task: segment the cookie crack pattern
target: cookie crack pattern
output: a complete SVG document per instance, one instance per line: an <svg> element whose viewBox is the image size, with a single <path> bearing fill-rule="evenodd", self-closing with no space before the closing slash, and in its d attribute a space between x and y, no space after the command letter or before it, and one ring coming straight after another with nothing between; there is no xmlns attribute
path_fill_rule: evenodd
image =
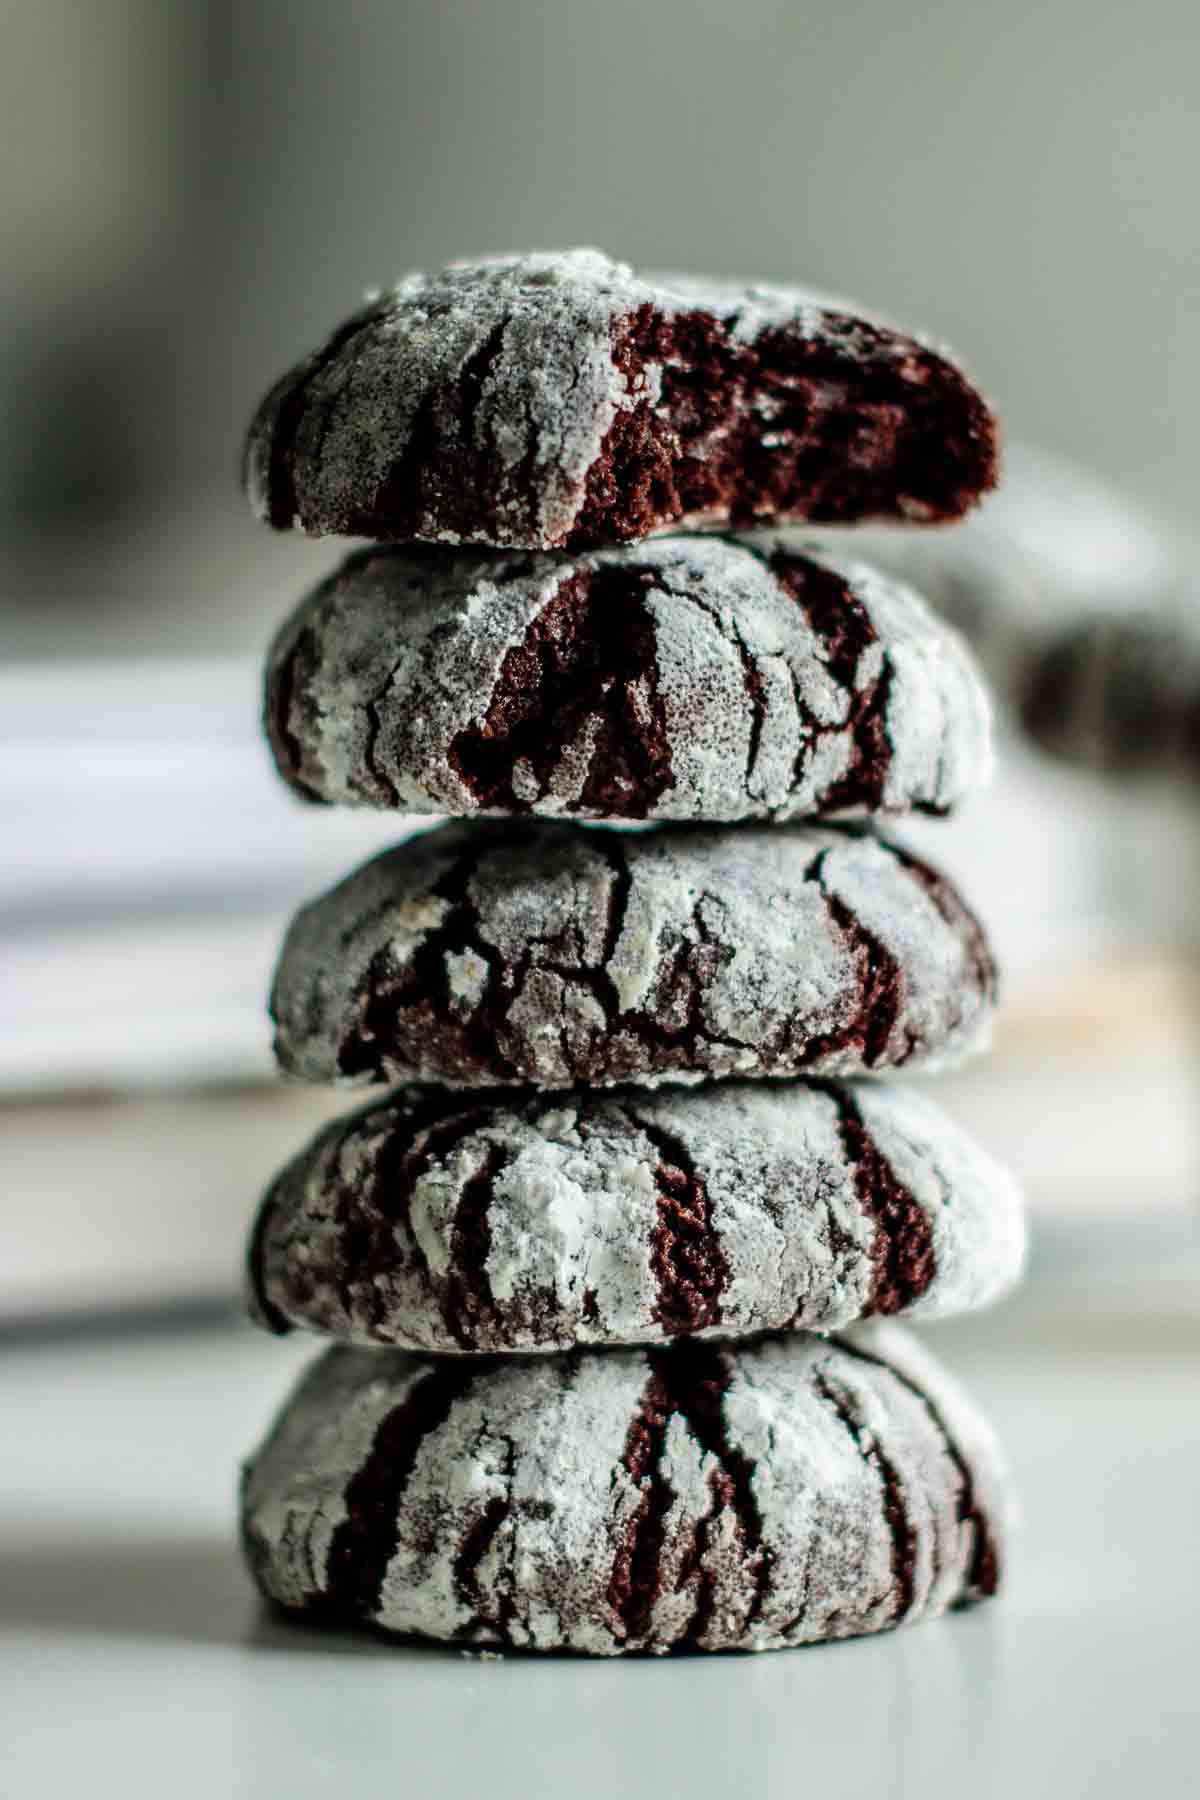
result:
<svg viewBox="0 0 1200 1800"><path fill-rule="evenodd" d="M737 653L744 687L750 710L750 725L742 785L748 799L760 798L754 792L753 779L769 708L760 663L749 647L735 617L727 609L713 603L700 594L675 583L669 589L676 597L692 604L711 619L721 635ZM782 660L787 666L790 678L792 674L790 663L785 658L761 660ZM797 765L805 752L801 752L797 759Z"/></svg>
<svg viewBox="0 0 1200 1800"><path fill-rule="evenodd" d="M283 377L265 400L248 438L245 459L248 465L261 421L269 420L266 506L268 523L277 530L291 529L299 512L292 456L296 439L305 419L314 383L331 368L356 336L372 325L384 310L384 304L376 299L362 308L341 326L303 366ZM331 400L322 406L322 419L327 420Z"/></svg>
<svg viewBox="0 0 1200 1800"><path fill-rule="evenodd" d="M604 939L600 957L600 966L611 993L611 1006L619 1010L619 995L608 971L626 923L633 877L631 868L614 833L596 832L593 840L608 864L612 877L607 903L608 907Z"/></svg>
<svg viewBox="0 0 1200 1800"><path fill-rule="evenodd" d="M390 807L400 809L402 804L398 788L379 756L379 741L384 725L381 709L400 665L396 664L392 669L380 690L363 704L367 722L367 729L363 746L363 759L367 769L382 791L386 804Z"/></svg>
<svg viewBox="0 0 1200 1800"><path fill-rule="evenodd" d="M399 1250L410 1257L431 1292L441 1288L441 1304L446 1325L459 1342L461 1309L452 1304L449 1288L435 1281L411 1221L411 1206L418 1182L440 1161L445 1162L488 1116L482 1107L443 1116L456 1097L432 1094L410 1102L414 1112L405 1134L389 1133L378 1157L369 1196L348 1191L342 1241L345 1275L343 1305L350 1311L353 1286L367 1294L375 1325L381 1325L386 1310L385 1301L372 1279L393 1269ZM466 1245L452 1239L460 1254Z"/></svg>
<svg viewBox="0 0 1200 1800"><path fill-rule="evenodd" d="M481 430L481 411L485 387L502 353L510 319L506 318L499 321L464 362L459 373L460 412L459 433L464 444L470 444L478 452L486 456L489 446L485 439L491 435L490 430ZM487 424L486 415L482 424Z"/></svg>
<svg viewBox="0 0 1200 1800"><path fill-rule="evenodd" d="M912 1305L930 1286L937 1272L931 1221L910 1190L898 1178L867 1127L852 1091L842 1085L818 1083L835 1104L838 1130L852 1174L857 1197L864 1213L876 1225L872 1257L874 1272L872 1287L863 1315L897 1313Z"/></svg>
<svg viewBox="0 0 1200 1800"><path fill-rule="evenodd" d="M994 1004L998 995L998 971L981 923L965 906L950 883L938 871L897 844L880 840L881 846L921 887L958 942L964 946L968 958L971 990L986 1004Z"/></svg>
<svg viewBox="0 0 1200 1800"><path fill-rule="evenodd" d="M349 1121L334 1121L317 1137L309 1153L336 1195L332 1223L338 1236L326 1270L344 1320L363 1315L369 1328L382 1334L388 1311L387 1278L397 1272L406 1257L430 1280L427 1262L411 1227L410 1208L415 1184L437 1156L448 1154L476 1122L473 1114L443 1118L454 1097L408 1091L400 1105L368 1112L384 1127L369 1173L355 1181L337 1173L337 1153ZM264 1270L266 1247L277 1216L288 1208L290 1185L299 1177L291 1164L274 1181L261 1206L252 1237L248 1276L257 1315L263 1324L280 1333L291 1330L290 1322L268 1293ZM303 1316L312 1296L306 1260L289 1258L282 1260L285 1286L282 1298Z"/></svg>
<svg viewBox="0 0 1200 1800"><path fill-rule="evenodd" d="M851 756L844 773L826 790L821 803L827 812L857 806L871 812L881 808L893 751L886 726L892 672L890 660L884 656L879 674L863 689L857 681L863 657L879 640L873 621L844 578L807 558L780 551L762 559L780 586L792 597L804 614L821 648L824 667L846 697L847 720L833 727L822 726L804 711L815 738L850 732ZM793 678L798 710L804 707Z"/></svg>
<svg viewBox="0 0 1200 1800"><path fill-rule="evenodd" d="M482 721L454 735L447 759L481 808L527 813L564 779L578 791L562 796L563 810L643 818L674 783L666 714L656 675L656 628L646 600L654 582L654 570L600 566L567 577L530 623L521 642L506 651ZM572 771L572 759L586 756L586 769ZM532 796L524 784L532 778L537 790Z"/></svg>
<svg viewBox="0 0 1200 1800"><path fill-rule="evenodd" d="M741 631L735 621L731 626L731 639L738 654L743 680L751 710L750 728L747 746L744 781L744 785L747 795L754 799L754 780L767 713L767 699L762 671L750 650Z"/></svg>
<svg viewBox="0 0 1200 1800"><path fill-rule="evenodd" d="M850 696L851 760L845 772L826 792L823 805L832 812L851 807L877 813L883 806L886 783L893 752L887 729L887 719L893 672L891 659L884 654L880 674L864 690L852 685L846 690ZM918 804L913 810L927 812L940 810L929 804Z"/></svg>
<svg viewBox="0 0 1200 1800"><path fill-rule="evenodd" d="M400 454L387 470L375 496L350 513L341 526L342 534L368 536L382 541L390 537L403 539L411 532L429 529L431 524L427 484L431 459L438 454L440 409L437 389L424 391L416 407Z"/></svg>
<svg viewBox="0 0 1200 1800"><path fill-rule="evenodd" d="M324 1588L334 1609L348 1618L374 1618L378 1614L386 1571L398 1547L401 1504L423 1443L446 1422L456 1402L467 1394L479 1366L453 1360L431 1364L420 1374L404 1400L384 1417L377 1429L368 1455L346 1486L344 1498L345 1515L332 1534L326 1561Z"/></svg>
<svg viewBox="0 0 1200 1800"><path fill-rule="evenodd" d="M904 1483L898 1471L883 1451L876 1437L865 1429L854 1413L852 1397L824 1371L818 1370L814 1377L814 1390L831 1408L852 1439L861 1457L875 1472L880 1482L884 1514L892 1542L893 1622L899 1624L911 1610L914 1598L917 1545L916 1534L907 1510Z"/></svg>
<svg viewBox="0 0 1200 1800"><path fill-rule="evenodd" d="M445 1323L464 1350L474 1349L480 1335L497 1324L495 1305L487 1270L487 1261L491 1246L489 1211L496 1200L496 1181L512 1159L505 1147L490 1141L486 1146L482 1166L464 1182L451 1231L449 1260L442 1301L442 1312ZM471 1120L459 1140L475 1122Z"/></svg>
<svg viewBox="0 0 1200 1800"><path fill-rule="evenodd" d="M492 1119L484 1104L462 1110L460 1094L408 1091L399 1103L366 1109L379 1134L366 1174L350 1177L340 1174L336 1157L351 1121L335 1121L311 1144L306 1161L320 1170L336 1200L331 1219L337 1242L319 1269L335 1295L337 1321L352 1321L383 1343L390 1343L389 1321L396 1280L409 1264L422 1290L435 1295L448 1332L467 1351L498 1325L488 1277L489 1211L507 1156L489 1144L481 1167L462 1184L457 1214L450 1230L450 1264L443 1276L434 1276L412 1223L412 1200L423 1175L452 1161L455 1151ZM296 1204L292 1184L307 1177L290 1165L275 1180L260 1207L245 1264L252 1311L260 1324L278 1334L291 1331L291 1317L316 1318L333 1328L304 1256L274 1255L276 1293L269 1292L264 1267L275 1220Z"/></svg>
<svg viewBox="0 0 1200 1800"><path fill-rule="evenodd" d="M458 1040L464 1071L495 1068L505 1080L517 1074L496 1041L497 1011L494 997L505 980L501 954L483 939L467 889L488 846L485 830L430 892L449 903L448 916L417 945L407 963L397 971L389 945L384 945L370 960L337 1055L340 1074L386 1080L392 1052L403 1058L411 1040L415 1066L422 1066L422 1039L431 1013L443 1032L452 1031ZM466 1008L457 1016L450 990L447 957L467 951L475 954L490 968L489 1005Z"/></svg>
<svg viewBox="0 0 1200 1800"><path fill-rule="evenodd" d="M696 1600L690 1620L670 1648L683 1652L701 1647L716 1606L715 1574L705 1563L712 1526L726 1509L732 1512L751 1591L743 1629L752 1625L761 1612L769 1583L770 1561L763 1539L763 1521L753 1489L753 1463L729 1441L722 1405L732 1382L734 1366L727 1354L691 1340L648 1356L651 1373L627 1440L622 1464L642 1493L642 1501L617 1550L607 1597L621 1624L626 1644L631 1646L651 1636L654 1607L663 1590L666 1523L675 1495L661 1468L671 1419L678 1414L701 1454L713 1457L716 1466L708 1475L712 1506L695 1524L693 1541L674 1584L679 1592L696 1576Z"/></svg>
<svg viewBox="0 0 1200 1800"><path fill-rule="evenodd" d="M877 935L871 933L848 905L825 885L825 865L829 850L820 852L805 874L818 885L830 915L857 967L858 998L847 1020L837 1032L808 1037L799 1063L806 1068L832 1054L853 1047L860 1049L865 1066L876 1067L885 1058L898 1065L908 1060L916 1046L911 1033L906 1033L902 1054L889 1054L901 1009L904 991L904 973L898 960Z"/></svg>
<svg viewBox="0 0 1200 1800"><path fill-rule="evenodd" d="M687 981L687 1019L682 1028L675 1029L656 1020L644 1009L623 1009L609 966L624 923L632 877L627 860L611 838L603 851L615 874L606 934L606 944L599 964L586 963L580 947L578 963L536 954L547 940L530 937L507 981L509 999L491 1006L497 1041L502 1043L512 1009L520 999L530 972L555 976L565 984L580 986L594 999L605 1018L601 1044L581 1051L562 1036L561 1053L571 1079L587 1081L601 1075L621 1074L613 1062L612 1045L620 1032L629 1033L644 1049L669 1056L671 1068L688 1070L705 1067L697 1052L700 1045L740 1052L744 1046L710 1031L703 1016L703 985L692 964L699 952L706 953L711 964L734 956L732 944L716 944L703 918L703 906L717 903L712 895L699 893L690 918L695 941L684 936L663 985ZM616 876L618 860L625 870L622 878Z"/></svg>
<svg viewBox="0 0 1200 1800"><path fill-rule="evenodd" d="M974 1478L968 1461L959 1448L939 1409L921 1387L892 1364L839 1335L831 1340L843 1352L860 1361L885 1371L919 1401L940 1437L959 1480L958 1523L970 1530L972 1548L966 1567L963 1590L956 1604L963 1604L973 1598L991 1596L996 1592L999 1578L999 1553L989 1520L976 1495Z"/></svg>
<svg viewBox="0 0 1200 1800"><path fill-rule="evenodd" d="M718 1465L708 1478L713 1498L712 1510L697 1524L695 1554L700 1577L693 1617L673 1648L684 1651L699 1648L714 1612L716 1594L714 1576L703 1560L713 1522L726 1507L732 1510L743 1555L743 1566L751 1581L751 1600L741 1627L746 1632L759 1617L765 1600L770 1576L770 1555L763 1541L763 1521L753 1488L754 1465L729 1439L723 1409L724 1399L731 1385L735 1366L729 1353L694 1341L653 1358L660 1368L668 1368L675 1404L703 1452L712 1455Z"/></svg>
<svg viewBox="0 0 1200 1800"><path fill-rule="evenodd" d="M668 1385L660 1368L651 1363L651 1373L631 1425L622 1458L623 1467L643 1498L617 1547L606 1595L627 1643L634 1643L648 1636L654 1604L661 1590L661 1558L666 1519L675 1493L661 1471L672 1407Z"/></svg>
<svg viewBox="0 0 1200 1800"><path fill-rule="evenodd" d="M292 710L317 664L312 632L308 629L301 632L287 654L272 668L264 708L263 721L266 734L277 761L286 774L289 784L306 799L319 804L325 803L323 795L304 778L305 752L303 744L292 723Z"/></svg>
<svg viewBox="0 0 1200 1800"><path fill-rule="evenodd" d="M846 719L830 724L822 723L811 710L792 659L786 655L773 659L783 663L803 733L792 768L792 788L799 788L815 749L828 739L849 733L851 753L846 769L819 796L821 812L828 815L852 809L878 813L882 806L894 753L887 727L893 672L891 658L882 653L879 673L863 688L858 679L863 656L880 639L868 612L844 577L804 556L782 550L768 551L736 537L731 539L755 558L801 609L813 632L824 669L846 697ZM752 687L745 645L735 624L733 629L755 711L751 754L747 771L747 790L765 715L757 705L764 695L761 671L754 663ZM913 802L914 811L939 814L948 809L931 802ZM773 811L786 814L790 801Z"/></svg>
<svg viewBox="0 0 1200 1800"><path fill-rule="evenodd" d="M729 1270L713 1221L708 1191L683 1140L653 1120L627 1106L625 1115L647 1136L657 1153L655 1175L658 1221L651 1238L650 1259L657 1295L653 1316L670 1335L693 1332L715 1326L721 1320L721 1297Z"/></svg>
<svg viewBox="0 0 1200 1800"><path fill-rule="evenodd" d="M455 1587L462 1603L471 1609L471 1618L456 1630L456 1637L472 1640L482 1634L507 1644L511 1643L510 1627L515 1611L512 1570L510 1561L495 1611L485 1608L479 1577L480 1567L502 1528L514 1517L513 1489L517 1447L511 1435L503 1434L505 1450L503 1465L504 1492L491 1498L464 1536L452 1567Z"/></svg>
<svg viewBox="0 0 1200 1800"><path fill-rule="evenodd" d="M725 1048L737 1053L744 1047L735 1040L725 1038L712 1031L704 1015L704 981L711 979L717 968L731 961L736 953L732 941L721 942L716 939L704 916L705 906L723 913L727 911L718 897L702 889L697 895L692 909L691 924L695 942L684 939L671 972L671 980L685 978L688 984L686 1036L688 1067L697 1068L696 1048L701 1042L713 1048ZM645 1018L642 1023L647 1043L655 1041L650 1019ZM663 1033L665 1041L670 1041L670 1034Z"/></svg>
<svg viewBox="0 0 1200 1800"><path fill-rule="evenodd" d="M485 386L502 351L508 320L502 318L465 358L450 382L427 387L416 407L406 441L386 473L378 491L343 527L352 535L401 539L459 525L462 511L494 502L496 484L492 460L480 443L479 420ZM456 490L469 498L453 502Z"/></svg>

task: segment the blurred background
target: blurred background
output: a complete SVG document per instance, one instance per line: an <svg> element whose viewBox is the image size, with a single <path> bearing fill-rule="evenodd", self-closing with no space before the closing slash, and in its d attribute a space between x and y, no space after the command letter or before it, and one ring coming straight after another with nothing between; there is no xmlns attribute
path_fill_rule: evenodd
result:
<svg viewBox="0 0 1200 1800"><path fill-rule="evenodd" d="M679 1717L723 1792L790 1792L798 1762L843 1792L1113 1795L1192 1784L1200 1582L1200 1339L1200 661L1197 590L1200 21L1189 0L248 0L0 0L0 1399L6 1424L0 1502L0 1707L9 1791L204 1794L385 1792L402 1766L416 1792L557 1793L565 1765L579 1793L661 1790L673 1668L443 1664L302 1633L261 1615L232 1545L235 1469L313 1342L272 1343L234 1320L244 1234L266 1180L347 1097L283 1087L274 1074L264 1001L288 915L404 823L298 807L273 777L258 736L259 665L274 625L345 548L270 534L250 522L235 479L243 427L264 388L377 284L460 255L591 242L630 262L823 285L949 340L994 398L1013 446L1007 490L969 526L916 547L884 544L970 632L999 691L1001 767L996 786L958 819L907 833L958 878L993 930L1006 974L996 1052L934 1093L1025 1181L1035 1224L1030 1283L995 1313L930 1328L1009 1449L1026 1517L1005 1605L872 1648L681 1669Z"/></svg>
<svg viewBox="0 0 1200 1800"><path fill-rule="evenodd" d="M955 343L996 402L1011 438L1087 468L1105 484L1085 572L1042 544L1027 555L1035 638L1068 588L1072 619L1103 603L1149 613L1187 606L1197 479L1194 415L1200 394L1197 28L1194 0L1146 0L1135 10L1077 0L1009 4L675 0L207 0L4 0L0 7L0 820L0 1180L10 1239L0 1272L0 1316L7 1325L178 1303L226 1305L236 1285L241 1233L265 1178L337 1102L274 1082L263 997L282 925L295 904L398 831L397 822L298 810L271 777L257 738L258 663L275 622L344 547L276 537L252 526L235 483L241 431L263 387L355 305L364 288L455 255L590 242L637 264L796 280L847 294ZM1122 1286L1133 1244L1178 1247L1200 1190L1195 973L1200 811L1192 775L1173 765L1114 775L1135 753L1047 760L1009 721L1000 784L961 821L919 834L991 920L1008 966L1008 1010L993 1060L939 1087L939 1097L1020 1170L1032 1193L1045 1257ZM1088 538L1094 516L1068 493L1051 514ZM1043 464L1025 462L1018 502L1038 500ZM1020 539L1012 510L986 529Z"/></svg>

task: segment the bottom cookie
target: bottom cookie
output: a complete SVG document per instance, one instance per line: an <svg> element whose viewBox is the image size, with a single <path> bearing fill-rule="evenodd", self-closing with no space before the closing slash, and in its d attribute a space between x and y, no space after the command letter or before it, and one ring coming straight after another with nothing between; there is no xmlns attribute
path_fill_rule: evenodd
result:
<svg viewBox="0 0 1200 1800"><path fill-rule="evenodd" d="M1000 1457L986 1423L926 1353L897 1327L864 1325L831 1339L801 1334L733 1345L684 1342L669 1348L536 1358L430 1360L390 1350L333 1347L309 1367L242 1477L242 1536L253 1576L266 1597L301 1615L471 1646L596 1654L770 1649L879 1631L991 1595L999 1580L1004 1504Z"/></svg>

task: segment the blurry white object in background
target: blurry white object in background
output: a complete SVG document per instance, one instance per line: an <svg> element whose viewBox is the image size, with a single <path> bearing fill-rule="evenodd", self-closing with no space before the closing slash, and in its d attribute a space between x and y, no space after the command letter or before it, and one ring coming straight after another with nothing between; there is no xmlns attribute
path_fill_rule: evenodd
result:
<svg viewBox="0 0 1200 1800"><path fill-rule="evenodd" d="M89 1314L123 1307L162 1308L183 1301L230 1299L237 1293L246 1237L260 1194L276 1172L324 1122L349 1104L342 1093L263 1086L247 1089L32 1102L12 1101L0 1107L0 1187L4 1195L5 1248L0 1273L0 1324L43 1319L50 1314Z"/></svg>
<svg viewBox="0 0 1200 1800"><path fill-rule="evenodd" d="M215 894L268 895L329 870L344 871L348 860L402 834L409 821L299 804L279 785L259 730L262 676L258 658L27 663L0 672L0 818L7 842L21 844L20 857L0 870L0 919L27 905L94 918L105 905L128 907Z"/></svg>
<svg viewBox="0 0 1200 1800"><path fill-rule="evenodd" d="M1012 443L1004 453L1001 484L969 522L981 540L999 549L1014 550L1051 577L1062 608L1078 608L1080 613L1152 603L1173 585L1177 577L1175 554L1165 525L1130 498L1063 460L1027 443Z"/></svg>
<svg viewBox="0 0 1200 1800"><path fill-rule="evenodd" d="M268 1077L271 1071L264 994L282 930L297 905L360 859L414 828L409 818L304 806L277 782L258 731L260 667L248 659L26 666L0 673L0 833L19 850L0 868L0 1091L43 1091L75 1086L106 1089Z"/></svg>
<svg viewBox="0 0 1200 1800"><path fill-rule="evenodd" d="M1200 1195L1200 973L1193 965L1200 927L1192 897L1200 890L1200 804L1176 785L1148 783L1125 789L1044 758L1005 730L1001 732L996 783L949 820L904 820L896 833L949 874L984 919L1001 971L1001 1009L992 1055L939 1078L934 1098L1013 1168L1037 1213L1086 1217L1196 1211Z"/></svg>
<svg viewBox="0 0 1200 1800"><path fill-rule="evenodd" d="M1020 1010L1026 995L1040 1006L1047 989L1108 957L1129 955L1139 937L1117 905L1110 874L1106 792L1092 777L1042 758L1000 722L997 731L997 770L992 784L947 819L911 816L884 828L933 862L954 880L987 928L1003 973L1006 1010Z"/></svg>

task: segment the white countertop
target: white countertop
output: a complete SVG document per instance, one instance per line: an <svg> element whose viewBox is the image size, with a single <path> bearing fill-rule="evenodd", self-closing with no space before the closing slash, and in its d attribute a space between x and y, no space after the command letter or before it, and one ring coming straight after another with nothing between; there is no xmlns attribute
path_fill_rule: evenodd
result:
<svg viewBox="0 0 1200 1800"><path fill-rule="evenodd" d="M1200 1663L1200 1314L1195 1281L1170 1258L1146 1291L1114 1270L1055 1301L1046 1277L1000 1314L929 1334L994 1415L1015 1463L1027 1515L1003 1599L988 1607L872 1640L766 1656L598 1664L572 1660L486 1660L310 1631L266 1618L246 1583L232 1541L234 1470L310 1345L215 1327L8 1343L0 1352L5 1475L0 1501L0 1717L5 1794L213 1800L338 1794L536 1800L543 1796L853 1796L1086 1797L1184 1793L1193 1777Z"/></svg>

